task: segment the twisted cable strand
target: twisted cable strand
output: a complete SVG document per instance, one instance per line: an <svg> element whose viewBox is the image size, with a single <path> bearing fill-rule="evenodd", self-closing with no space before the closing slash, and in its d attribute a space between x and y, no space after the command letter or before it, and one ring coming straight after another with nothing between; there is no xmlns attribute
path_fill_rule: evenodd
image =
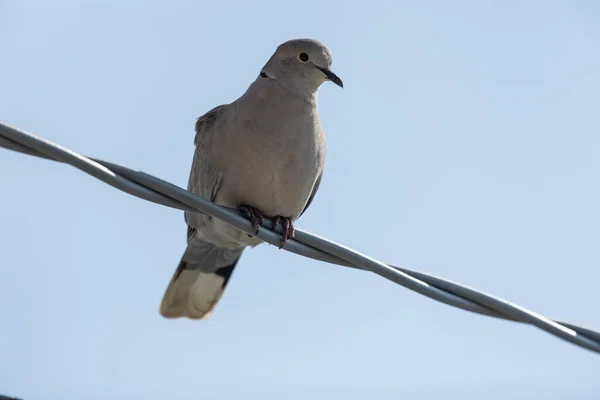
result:
<svg viewBox="0 0 600 400"><path fill-rule="evenodd" d="M502 299L438 277L406 268L383 263L342 245L302 230L296 229L295 239L288 240L283 248L299 255L329 263L370 271L409 289L443 303L468 311L497 318L530 324L571 343L600 354L600 331L548 318ZM149 174L103 160L86 157L38 136L24 131L0 121L0 147L42 158L68 164L126 193L157 204L185 211L206 213L250 234L253 234L252 224L236 210L219 206L203 198ZM260 229L256 236L267 243L278 246L280 229L274 231L272 221L265 218L264 228Z"/></svg>

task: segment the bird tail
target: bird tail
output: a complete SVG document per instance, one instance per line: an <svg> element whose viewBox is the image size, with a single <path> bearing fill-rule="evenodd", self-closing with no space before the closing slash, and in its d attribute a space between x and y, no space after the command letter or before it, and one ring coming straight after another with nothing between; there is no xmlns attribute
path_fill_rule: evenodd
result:
<svg viewBox="0 0 600 400"><path fill-rule="evenodd" d="M160 306L160 314L166 318L175 318L186 317L192 319L205 319L209 317L220 298L241 256L243 248L230 249L218 247L210 243L202 241L196 238L191 238L187 248L173 277L167 288Z"/></svg>

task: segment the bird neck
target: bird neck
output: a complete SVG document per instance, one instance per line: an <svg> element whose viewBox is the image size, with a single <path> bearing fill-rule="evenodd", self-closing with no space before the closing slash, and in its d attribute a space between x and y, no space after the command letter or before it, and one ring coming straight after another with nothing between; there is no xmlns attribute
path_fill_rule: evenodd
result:
<svg viewBox="0 0 600 400"><path fill-rule="evenodd" d="M263 98L265 101L269 97L277 101L283 101L283 97L288 101L316 107L317 103L317 95L318 89L306 89L306 87L298 84L292 80L286 79L278 79L272 76L266 71L263 70L254 82L248 87L248 92L253 92L257 94L259 98Z"/></svg>

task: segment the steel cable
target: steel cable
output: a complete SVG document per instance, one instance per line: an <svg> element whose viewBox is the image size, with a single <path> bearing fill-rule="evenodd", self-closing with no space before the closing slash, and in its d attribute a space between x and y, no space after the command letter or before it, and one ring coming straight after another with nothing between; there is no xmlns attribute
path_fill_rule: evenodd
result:
<svg viewBox="0 0 600 400"><path fill-rule="evenodd" d="M300 229L296 229L295 239L287 241L283 248L299 255L334 264L371 271L404 287L441 302L467 311L502 319L531 324L547 332L574 344L600 354L600 331L548 318L502 299L441 278L406 268L383 263L349 248ZM219 206L203 198L149 174L109 162L81 155L45 139L4 123L0 121L0 147L42 158L68 164L126 193L154 203L181 210L206 213L248 233L253 234L251 223L236 210ZM278 246L280 229L273 231L272 221L265 219L265 223L256 236L267 243Z"/></svg>

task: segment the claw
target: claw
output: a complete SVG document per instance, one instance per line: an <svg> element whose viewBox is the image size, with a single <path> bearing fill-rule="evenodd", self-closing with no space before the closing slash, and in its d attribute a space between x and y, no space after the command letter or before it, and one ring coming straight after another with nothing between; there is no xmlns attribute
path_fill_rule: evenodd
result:
<svg viewBox="0 0 600 400"><path fill-rule="evenodd" d="M279 216L275 216L274 222L273 229L276 229L277 225L281 223L282 227L282 234L279 247L280 249L284 246L288 239L294 238L295 229L292 221L290 218Z"/></svg>
<svg viewBox="0 0 600 400"><path fill-rule="evenodd" d="M238 209L245 214L252 224L255 234L258 234L259 229L260 225L264 222L264 217L261 212L257 209L247 206L239 206Z"/></svg>

